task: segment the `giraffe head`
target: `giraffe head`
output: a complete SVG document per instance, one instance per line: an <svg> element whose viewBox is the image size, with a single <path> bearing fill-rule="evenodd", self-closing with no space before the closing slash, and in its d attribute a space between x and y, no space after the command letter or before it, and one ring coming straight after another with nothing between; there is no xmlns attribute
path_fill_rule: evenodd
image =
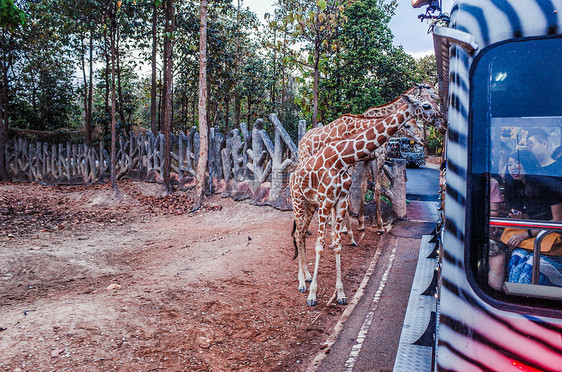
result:
<svg viewBox="0 0 562 372"><path fill-rule="evenodd" d="M417 125L415 120L411 120L404 125L399 132L400 135L407 137L413 140L418 144L423 147L427 147L427 142L421 138L423 138L422 132L421 134L419 127Z"/></svg>
<svg viewBox="0 0 562 372"><path fill-rule="evenodd" d="M418 98L424 98L432 100L436 102L436 103L439 102L439 95L438 95L430 84L426 82L420 84L419 83L415 83L413 89L414 96Z"/></svg>
<svg viewBox="0 0 562 372"><path fill-rule="evenodd" d="M401 99L411 107L414 118L425 122L430 125L434 126L439 132L444 133L447 128L446 121L443 116L438 107L437 102L433 97L424 96L415 98L410 95L401 95Z"/></svg>

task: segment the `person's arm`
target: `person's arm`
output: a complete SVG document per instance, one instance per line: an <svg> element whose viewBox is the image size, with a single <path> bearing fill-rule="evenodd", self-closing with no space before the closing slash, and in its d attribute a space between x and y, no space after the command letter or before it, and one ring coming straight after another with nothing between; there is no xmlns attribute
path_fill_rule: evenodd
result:
<svg viewBox="0 0 562 372"><path fill-rule="evenodd" d="M551 209L553 217L552 221L557 222L562 222L562 203L558 203L560 204L551 205Z"/></svg>
<svg viewBox="0 0 562 372"><path fill-rule="evenodd" d="M553 216L552 220L550 221L555 222L562 222L562 203L557 204L551 205L551 212ZM537 235L542 230L538 229L533 229L535 230L528 230L533 237Z"/></svg>

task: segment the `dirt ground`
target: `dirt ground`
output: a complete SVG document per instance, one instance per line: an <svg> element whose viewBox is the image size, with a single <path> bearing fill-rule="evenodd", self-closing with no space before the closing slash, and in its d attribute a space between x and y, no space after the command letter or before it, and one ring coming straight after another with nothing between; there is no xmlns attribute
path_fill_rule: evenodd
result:
<svg viewBox="0 0 562 372"><path fill-rule="evenodd" d="M325 306L334 291L335 277L333 256L328 248L322 260L317 307L306 307L306 295L297 291L297 267L291 235L293 214L215 196L207 200L201 210L191 214L191 199L182 192L164 198L162 185L124 181L120 183L121 199L115 200L108 185L86 186L48 186L33 184L0 183L0 370L19 371L77 370L100 371L155 371L300 371L306 369L346 307L334 304ZM353 297L373 254L378 238L373 227L367 227L366 234L359 234L359 247L345 247L342 258L344 284L348 298ZM307 244L312 257L315 230L314 225Z"/></svg>

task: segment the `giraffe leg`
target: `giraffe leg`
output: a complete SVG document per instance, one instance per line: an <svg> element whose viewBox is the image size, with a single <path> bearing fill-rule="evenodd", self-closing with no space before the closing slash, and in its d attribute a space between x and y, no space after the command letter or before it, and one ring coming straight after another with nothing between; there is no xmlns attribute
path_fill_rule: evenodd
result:
<svg viewBox="0 0 562 372"><path fill-rule="evenodd" d="M340 304L347 304L347 298L344 292L341 271L341 236L340 232L343 225L344 219L347 214L348 218L349 216L347 212L348 204L346 198L338 203L335 226L336 234L336 242L333 251L334 251L336 266L336 284L337 302Z"/></svg>
<svg viewBox="0 0 562 372"><path fill-rule="evenodd" d="M331 213L332 220L331 218L332 224L332 231L331 229L332 242L335 242L335 230L334 226L336 217L335 214L335 209L332 209L332 215ZM344 224L343 228L341 232L344 234L354 234L351 232L350 225L349 223L345 225ZM351 238L352 239L353 239L352 235ZM350 218L349 215L348 218Z"/></svg>
<svg viewBox="0 0 562 372"><path fill-rule="evenodd" d="M336 241L335 240L335 212L332 208L331 213L331 234L332 242Z"/></svg>
<svg viewBox="0 0 562 372"><path fill-rule="evenodd" d="M374 191L376 210L376 222L378 232L383 231L383 224L381 206L381 187L383 171L384 161L379 161L377 165L377 172L375 184L375 193Z"/></svg>
<svg viewBox="0 0 562 372"><path fill-rule="evenodd" d="M359 226L358 226L357 230L360 231L364 231L365 229L364 212L365 214L365 196L367 188L368 179L367 174L364 174L361 184L361 197L359 201L358 218L357 218Z"/></svg>
<svg viewBox="0 0 562 372"><path fill-rule="evenodd" d="M302 262L299 262L300 268L304 277L305 282L311 283L312 279L312 276L309 271L308 262L306 256L305 242L303 241L303 248L302 253L299 254L299 259ZM308 229L315 212L315 208L313 205L309 205L306 211L305 215L303 231L303 239L305 239L308 235ZM306 292L306 288L301 292Z"/></svg>
<svg viewBox="0 0 562 372"><path fill-rule="evenodd" d="M331 212L332 207L322 206L318 211L318 234L316 243L315 248L315 264L311 283L309 289L309 295L307 299L307 303L310 307L316 305L317 301L317 288L318 284L317 281L320 259L324 249L324 237L327 221Z"/></svg>
<svg viewBox="0 0 562 372"><path fill-rule="evenodd" d="M298 279L298 290L302 292L306 292L306 282L310 277L310 275L306 259L306 249L305 245L306 241L306 233L311 219L314 212L314 208L306 200L304 196L296 186L295 188L295 173L293 172L290 179L290 186L293 210L295 217L295 224L293 234L294 243L296 251L296 255L295 258L298 258L298 271L297 275Z"/></svg>
<svg viewBox="0 0 562 372"><path fill-rule="evenodd" d="M311 219L314 213L314 208L309 206L300 206L294 209L299 211L298 215L300 218L296 219L296 224L295 239L297 247L298 256L298 290L303 293L306 292L306 282L311 280L311 276L308 267L306 256L306 232Z"/></svg>
<svg viewBox="0 0 562 372"><path fill-rule="evenodd" d="M354 237L351 225L350 211L346 208L345 214L343 220L344 222L340 228L341 230L339 231L347 230L346 232L348 237L350 241L350 245L353 246L358 246L358 245L355 240ZM332 231L334 231L334 237L332 247L337 247L335 235L336 233L335 221L333 226ZM335 211L334 215L337 213Z"/></svg>

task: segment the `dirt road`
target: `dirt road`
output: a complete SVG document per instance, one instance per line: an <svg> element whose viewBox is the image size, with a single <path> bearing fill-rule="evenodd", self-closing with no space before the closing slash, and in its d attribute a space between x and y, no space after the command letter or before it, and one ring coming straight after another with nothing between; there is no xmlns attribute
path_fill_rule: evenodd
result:
<svg viewBox="0 0 562 372"><path fill-rule="evenodd" d="M0 370L108 370L296 371L304 370L336 323L345 307L326 304L333 292L335 280L333 256L328 248L322 261L317 307L306 307L306 295L297 291L296 264L291 236L293 214L213 196L197 214L190 214L191 200L183 192L164 198L161 185L126 181L120 184L122 199L114 200L108 186L71 187L0 183ZM379 238L373 228L368 227L357 248L345 247L342 258L346 294L352 298L361 280ZM315 225L308 239L309 252L315 238Z"/></svg>

